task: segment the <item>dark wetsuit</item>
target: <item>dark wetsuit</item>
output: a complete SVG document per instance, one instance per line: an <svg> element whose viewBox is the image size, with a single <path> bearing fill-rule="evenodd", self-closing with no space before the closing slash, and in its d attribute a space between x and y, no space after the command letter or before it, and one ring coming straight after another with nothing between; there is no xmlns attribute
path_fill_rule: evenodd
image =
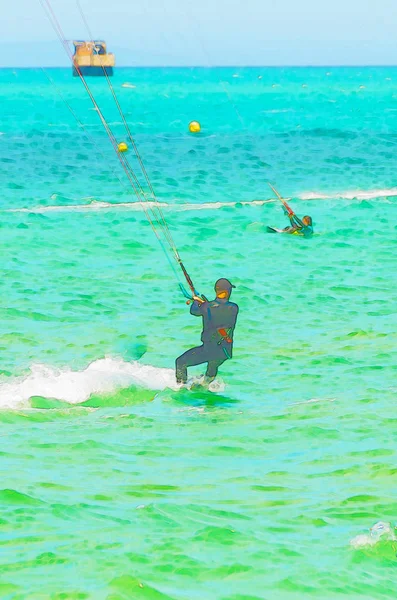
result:
<svg viewBox="0 0 397 600"><path fill-rule="evenodd" d="M198 365L204 363L208 363L206 377L213 379L216 377L219 366L228 358L232 358L233 338L233 334L237 318L238 310L237 304L227 301L215 299L214 301L200 303L194 301L189 312L195 316L201 316L203 320L203 329L201 337L203 344L188 351L176 359L176 381L185 383L187 380L187 367ZM227 336L223 336L218 329L222 329L227 332Z"/></svg>

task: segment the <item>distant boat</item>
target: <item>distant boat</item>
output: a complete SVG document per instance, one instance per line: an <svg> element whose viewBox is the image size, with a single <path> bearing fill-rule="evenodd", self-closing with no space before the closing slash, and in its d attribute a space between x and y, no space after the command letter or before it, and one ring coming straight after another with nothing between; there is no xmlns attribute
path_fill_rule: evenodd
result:
<svg viewBox="0 0 397 600"><path fill-rule="evenodd" d="M113 75L113 68L115 65L115 55L112 53L107 53L106 43L103 41L73 41L74 49L75 49L73 59L73 76L79 76L76 67L79 68L83 76L89 75L96 76L104 76L104 70L108 76Z"/></svg>

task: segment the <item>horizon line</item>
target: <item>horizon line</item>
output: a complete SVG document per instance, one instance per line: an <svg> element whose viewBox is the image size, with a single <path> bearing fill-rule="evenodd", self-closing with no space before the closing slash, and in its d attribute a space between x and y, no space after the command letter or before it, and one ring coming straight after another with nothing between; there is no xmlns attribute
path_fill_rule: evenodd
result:
<svg viewBox="0 0 397 600"><path fill-rule="evenodd" d="M220 64L218 65L174 65L152 65L148 64L133 65L135 64L127 65L115 66L114 70L130 68L152 68L156 69L167 68L176 68L208 69L228 68L233 69L239 68L254 69L267 68L271 69L286 68L366 68L397 68L397 63L395 64L330 64L318 65L306 64L296 65L292 64L278 65L224 65ZM0 66L0 70L11 69L66 69L73 68L72 64L68 65L34 65L18 66L14 65L4 66Z"/></svg>

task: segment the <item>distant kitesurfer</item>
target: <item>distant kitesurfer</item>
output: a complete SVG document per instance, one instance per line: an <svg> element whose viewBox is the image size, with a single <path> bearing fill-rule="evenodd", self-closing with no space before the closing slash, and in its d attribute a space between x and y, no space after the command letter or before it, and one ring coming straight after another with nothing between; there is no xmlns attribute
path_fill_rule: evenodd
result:
<svg viewBox="0 0 397 600"><path fill-rule="evenodd" d="M285 211L284 212L289 218L290 222L290 226L283 229L284 233L296 234L300 234L305 237L309 237L313 235L313 230L312 217L305 215L302 220L293 213L292 215Z"/></svg>
<svg viewBox="0 0 397 600"><path fill-rule="evenodd" d="M273 186L269 182L269 186L281 202L283 206L284 214L290 219L290 226L286 227L283 229L279 229L267 226L267 231L270 233L285 233L289 234L302 235L305 237L310 237L314 234L312 219L310 216L304 216L302 220L298 217L287 203L286 201Z"/></svg>
<svg viewBox="0 0 397 600"><path fill-rule="evenodd" d="M190 313L195 316L201 316L203 320L203 330L201 335L202 345L189 350L176 359L176 379L178 383L187 383L187 367L208 363L204 382L209 383L215 379L219 368L227 359L232 358L233 334L239 309L237 304L230 302L231 291L235 286L231 284L229 280L222 278L215 283L216 298L212 301L205 301L197 296L193 296L193 302L190 309Z"/></svg>

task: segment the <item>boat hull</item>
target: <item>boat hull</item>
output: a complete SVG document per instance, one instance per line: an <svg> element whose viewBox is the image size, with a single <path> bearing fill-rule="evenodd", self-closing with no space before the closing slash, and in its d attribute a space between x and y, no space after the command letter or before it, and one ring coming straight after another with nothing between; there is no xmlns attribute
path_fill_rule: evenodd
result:
<svg viewBox="0 0 397 600"><path fill-rule="evenodd" d="M105 76L104 70L108 76L113 76L114 71L112 66L101 67L103 66L80 66L80 71L83 76ZM73 76L77 77L79 74L76 68L73 65Z"/></svg>

